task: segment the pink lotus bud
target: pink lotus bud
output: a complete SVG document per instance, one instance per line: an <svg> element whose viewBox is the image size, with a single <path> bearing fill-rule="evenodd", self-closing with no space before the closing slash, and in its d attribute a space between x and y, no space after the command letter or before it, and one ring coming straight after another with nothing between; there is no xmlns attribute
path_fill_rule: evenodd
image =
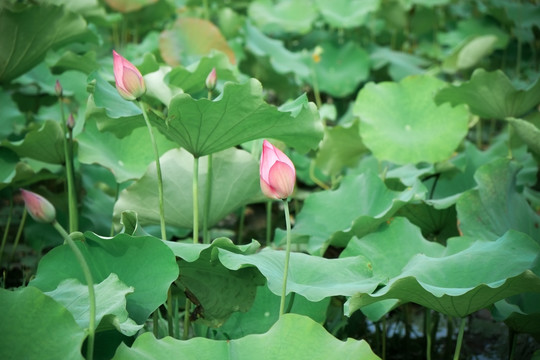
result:
<svg viewBox="0 0 540 360"><path fill-rule="evenodd" d="M73 129L75 126L75 121L74 117L72 113L70 113L66 122L68 129Z"/></svg>
<svg viewBox="0 0 540 360"><path fill-rule="evenodd" d="M48 200L41 196L33 192L22 189L20 190L28 212L35 221L43 223L51 223L55 220L56 216L56 212L54 207Z"/></svg>
<svg viewBox="0 0 540 360"><path fill-rule="evenodd" d="M210 91L214 90L215 86L216 86L217 78L216 69L214 68L213 67L211 71L208 75L205 82L206 88Z"/></svg>
<svg viewBox="0 0 540 360"><path fill-rule="evenodd" d="M58 97L61 97L63 93L63 89L59 81L60 80L56 80L55 87L55 92Z"/></svg>
<svg viewBox="0 0 540 360"><path fill-rule="evenodd" d="M114 74L116 83L116 87L120 95L127 100L134 100L145 94L146 90L144 79L138 69L131 63L113 50L113 56Z"/></svg>
<svg viewBox="0 0 540 360"><path fill-rule="evenodd" d="M296 173L295 168L292 162L283 152L276 148L266 140L264 140L260 163L260 181L261 189L265 196L276 199L285 199L291 195L294 189L296 177Z"/></svg>

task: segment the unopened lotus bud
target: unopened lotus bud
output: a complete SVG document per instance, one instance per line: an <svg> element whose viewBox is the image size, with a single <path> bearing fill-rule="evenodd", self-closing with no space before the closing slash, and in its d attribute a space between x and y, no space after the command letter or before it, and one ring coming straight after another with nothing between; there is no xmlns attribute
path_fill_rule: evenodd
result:
<svg viewBox="0 0 540 360"><path fill-rule="evenodd" d="M209 91L213 91L215 88L217 80L217 75L216 70L214 67L208 75L205 82L206 87Z"/></svg>
<svg viewBox="0 0 540 360"><path fill-rule="evenodd" d="M27 211L35 221L43 223L51 223L55 221L56 217L56 212L54 207L48 200L41 196L28 190L20 189Z"/></svg>
<svg viewBox="0 0 540 360"><path fill-rule="evenodd" d="M63 94L63 89L59 81L60 80L56 80L55 87L55 92L58 97L61 97Z"/></svg>
<svg viewBox="0 0 540 360"><path fill-rule="evenodd" d="M74 117L72 113L70 113L66 122L68 129L72 130L75 126L75 121Z"/></svg>
<svg viewBox="0 0 540 360"><path fill-rule="evenodd" d="M119 93L124 99L132 101L137 99L144 95L146 91L145 83L141 73L133 64L113 50L113 55L114 75L117 89Z"/></svg>

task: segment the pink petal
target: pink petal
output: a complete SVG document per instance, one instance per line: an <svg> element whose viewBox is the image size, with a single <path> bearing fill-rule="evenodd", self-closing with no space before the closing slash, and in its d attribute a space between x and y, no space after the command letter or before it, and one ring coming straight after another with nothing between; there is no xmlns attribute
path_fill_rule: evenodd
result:
<svg viewBox="0 0 540 360"><path fill-rule="evenodd" d="M269 179L268 183L273 189L280 199L284 199L290 196L293 192L295 184L295 172L294 167L289 166L289 164L281 161L277 161L270 170L269 175Z"/></svg>

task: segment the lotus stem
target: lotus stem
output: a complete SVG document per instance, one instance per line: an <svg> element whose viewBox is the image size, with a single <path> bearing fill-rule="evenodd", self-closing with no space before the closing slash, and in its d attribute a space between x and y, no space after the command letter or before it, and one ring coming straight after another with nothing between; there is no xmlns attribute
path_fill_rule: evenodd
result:
<svg viewBox="0 0 540 360"><path fill-rule="evenodd" d="M158 188L159 206L160 218L161 236L163 240L167 240L166 229L165 224L164 203L164 199L163 184L159 153L153 130L148 117L147 113L143 104L140 100L138 104L142 111L145 122L148 129L149 134L150 138L153 148L155 156L156 166L156 172L157 176Z"/></svg>
<svg viewBox="0 0 540 360"><path fill-rule="evenodd" d="M280 310L279 314L280 318L283 316L285 307L285 302L287 286L287 283L289 264L291 248L291 227L288 203L286 199L283 200L286 225L286 230L287 238L285 260L283 280L282 291L280 305Z"/></svg>
<svg viewBox="0 0 540 360"><path fill-rule="evenodd" d="M89 301L89 327L88 331L87 360L92 360L93 358L95 335L95 325L96 303L93 278L89 267L84 256L81 251L63 227L55 220L51 223L58 232L59 232L73 252L82 269L88 287Z"/></svg>
<svg viewBox="0 0 540 360"><path fill-rule="evenodd" d="M464 333L465 326L467 318L463 317L461 320L457 338L455 351L453 359L458 360L459 358L460 353L462 345Z"/></svg>

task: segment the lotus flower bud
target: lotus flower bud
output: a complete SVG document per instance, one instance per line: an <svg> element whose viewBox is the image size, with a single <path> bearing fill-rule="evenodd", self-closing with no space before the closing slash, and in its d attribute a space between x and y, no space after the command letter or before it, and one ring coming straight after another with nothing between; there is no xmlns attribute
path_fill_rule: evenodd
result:
<svg viewBox="0 0 540 360"><path fill-rule="evenodd" d="M72 113L70 113L66 122L68 129L72 130L75 126L75 121L74 117Z"/></svg>
<svg viewBox="0 0 540 360"><path fill-rule="evenodd" d="M276 199L286 199L293 193L296 177L296 173L295 168L292 162L283 152L276 148L266 140L264 140L260 163L260 183L261 189L265 196Z"/></svg>
<svg viewBox="0 0 540 360"><path fill-rule="evenodd" d="M43 223L51 223L55 221L56 217L56 212L54 207L48 200L41 196L28 190L20 189L27 211L35 221Z"/></svg>
<svg viewBox="0 0 540 360"><path fill-rule="evenodd" d="M131 63L113 50L113 58L114 72L116 87L119 93L124 99L132 101L140 97L145 94L146 90L144 79L138 69Z"/></svg>
<svg viewBox="0 0 540 360"><path fill-rule="evenodd" d="M214 90L216 85L217 79L216 69L214 68L213 67L211 71L208 75L205 82L206 88L210 91Z"/></svg>
<svg viewBox="0 0 540 360"><path fill-rule="evenodd" d="M59 81L60 80L56 80L55 87L55 92L58 97L61 97L63 93L63 89Z"/></svg>

